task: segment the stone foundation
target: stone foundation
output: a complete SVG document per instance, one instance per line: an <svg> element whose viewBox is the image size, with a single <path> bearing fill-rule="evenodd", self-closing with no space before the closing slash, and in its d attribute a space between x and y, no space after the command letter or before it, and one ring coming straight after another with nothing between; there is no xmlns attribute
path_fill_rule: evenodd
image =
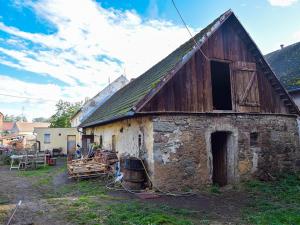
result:
<svg viewBox="0 0 300 225"><path fill-rule="evenodd" d="M239 115L230 114L226 115L214 114L206 114L208 115L168 116L153 116L153 134L154 138L153 149L153 154L154 168L151 172L154 185L164 189L173 190L196 189L206 184L212 184L213 165L211 147L211 134L217 131L225 131L230 133L230 140L228 140L227 159L227 176L228 183L233 183L249 179L254 175L269 174L298 170L300 166L299 161L300 156L299 143L299 136L296 118L292 116L237 114Z"/></svg>

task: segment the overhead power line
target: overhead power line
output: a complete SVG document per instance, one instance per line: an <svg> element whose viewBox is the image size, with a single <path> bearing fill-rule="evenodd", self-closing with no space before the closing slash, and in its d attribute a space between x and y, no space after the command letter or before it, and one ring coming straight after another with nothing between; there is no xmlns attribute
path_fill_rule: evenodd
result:
<svg viewBox="0 0 300 225"><path fill-rule="evenodd" d="M175 9L176 9L177 13L179 16L186 29L194 42L196 46L200 51L202 54L206 59L206 60L210 60L209 59L204 53L200 47L198 43L195 39L191 32L190 31L180 12L175 3L174 0L171 0Z"/></svg>
<svg viewBox="0 0 300 225"><path fill-rule="evenodd" d="M13 97L15 98L28 99L32 100L45 101L57 102L57 100L47 99L37 98L22 96L13 95L0 93L0 96Z"/></svg>

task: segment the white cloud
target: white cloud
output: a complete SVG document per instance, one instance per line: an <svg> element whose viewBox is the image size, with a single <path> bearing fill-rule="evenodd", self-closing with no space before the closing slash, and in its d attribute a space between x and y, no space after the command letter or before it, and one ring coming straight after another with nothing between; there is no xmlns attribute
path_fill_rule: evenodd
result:
<svg viewBox="0 0 300 225"><path fill-rule="evenodd" d="M299 42L300 40L300 31L296 32L295 32L293 36L293 39L297 42Z"/></svg>
<svg viewBox="0 0 300 225"><path fill-rule="evenodd" d="M0 48L0 54L7 56L0 58L0 63L13 67L20 70L24 70L55 78L68 84L69 88L63 88L56 85L46 86L23 82L17 84L19 91L14 91L15 94L21 94L26 90L35 89L27 93L31 97L44 95L48 98L57 98L64 95L68 96L68 100L81 99L99 91L108 80L108 76L112 80L119 76L126 69L126 73L129 78L136 77L156 63L189 38L185 29L168 21L151 19L145 20L134 11L127 10L105 9L98 3L92 0L42 0L38 1L27 1L18 3L17 7L31 7L38 16L52 24L58 31L52 34L33 33L27 32L0 22L0 30L10 35L6 40L7 46ZM42 92L44 88L51 90L58 95L56 96ZM1 77L1 83L12 82L6 77ZM10 97L10 101L16 101ZM14 90L10 89L8 93Z"/></svg>
<svg viewBox="0 0 300 225"><path fill-rule="evenodd" d="M84 84L92 83L99 79L100 74L106 81L109 76L116 76L123 71L124 65L130 77L134 77L140 74L187 39L188 37L185 29L177 26L167 21L151 20L143 21L141 17L133 11L120 11L112 9L106 10L93 1L77 0L79 1L65 0L45 0L29 4L41 16L42 16L57 27L57 33L51 35L27 33L19 30L15 28L0 24L0 29L6 32L21 38L43 46L46 50L38 51L28 49L21 51L0 51L18 60L20 65L26 70L49 75L69 83L76 82L77 79ZM98 57L104 55L109 57L105 62L97 60ZM119 66L112 58L118 59L121 63Z"/></svg>
<svg viewBox="0 0 300 225"><path fill-rule="evenodd" d="M268 0L269 3L273 6L279 6L284 7L289 6L299 1L297 0Z"/></svg>
<svg viewBox="0 0 300 225"><path fill-rule="evenodd" d="M94 87L82 86L75 86L61 87L55 84L39 84L26 82L13 78L4 75L0 75L0 108L2 112L3 108L4 107L8 107L12 104L20 106L16 108L11 108L8 112L7 110L3 111L4 114L12 114L19 115L21 112L21 108L24 107L27 113L24 115L29 119L37 117L42 116L48 117L53 114L57 101L61 99L67 101L75 102L78 101L82 101L83 97L82 93L84 93L88 96L92 96L96 94L95 90L98 90ZM98 86L99 88L103 88L103 86Z"/></svg>

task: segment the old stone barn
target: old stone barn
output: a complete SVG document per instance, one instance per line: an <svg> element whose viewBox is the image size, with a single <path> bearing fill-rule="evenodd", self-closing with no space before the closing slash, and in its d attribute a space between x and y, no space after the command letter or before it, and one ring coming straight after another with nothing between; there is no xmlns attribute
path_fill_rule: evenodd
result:
<svg viewBox="0 0 300 225"><path fill-rule="evenodd" d="M174 189L197 188L202 185L215 183L220 185L224 185L251 178L253 175L270 174L298 169L299 163L299 137L296 119L299 114L299 110L268 65L258 48L232 11L227 11L199 33L193 38L182 45L143 74L118 91L89 117L81 125L86 135L91 135L95 142L99 143L104 149L111 149L117 151L119 156L135 156L144 160L152 180L155 186L166 189Z"/></svg>

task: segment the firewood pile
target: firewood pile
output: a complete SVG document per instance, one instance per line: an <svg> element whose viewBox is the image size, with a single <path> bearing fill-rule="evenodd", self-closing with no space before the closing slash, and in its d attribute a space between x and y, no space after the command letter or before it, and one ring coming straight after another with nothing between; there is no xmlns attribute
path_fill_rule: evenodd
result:
<svg viewBox="0 0 300 225"><path fill-rule="evenodd" d="M96 157L95 157L91 159L83 159L73 160L67 163L69 164L67 165L68 169L69 178L88 178L100 176L108 173L109 171L109 166L106 164L100 163L98 158Z"/></svg>
<svg viewBox="0 0 300 225"><path fill-rule="evenodd" d="M117 162L119 161L117 156L116 152L115 152L108 150L99 150L95 151L95 157L100 161L98 162L106 164L108 165L112 165Z"/></svg>
<svg viewBox="0 0 300 225"><path fill-rule="evenodd" d="M118 160L116 153L114 152L109 151L105 150L95 151L95 156L92 158L87 158L68 161L67 165L68 169L69 178L88 178L97 177L103 175L112 174L114 170L114 165Z"/></svg>

